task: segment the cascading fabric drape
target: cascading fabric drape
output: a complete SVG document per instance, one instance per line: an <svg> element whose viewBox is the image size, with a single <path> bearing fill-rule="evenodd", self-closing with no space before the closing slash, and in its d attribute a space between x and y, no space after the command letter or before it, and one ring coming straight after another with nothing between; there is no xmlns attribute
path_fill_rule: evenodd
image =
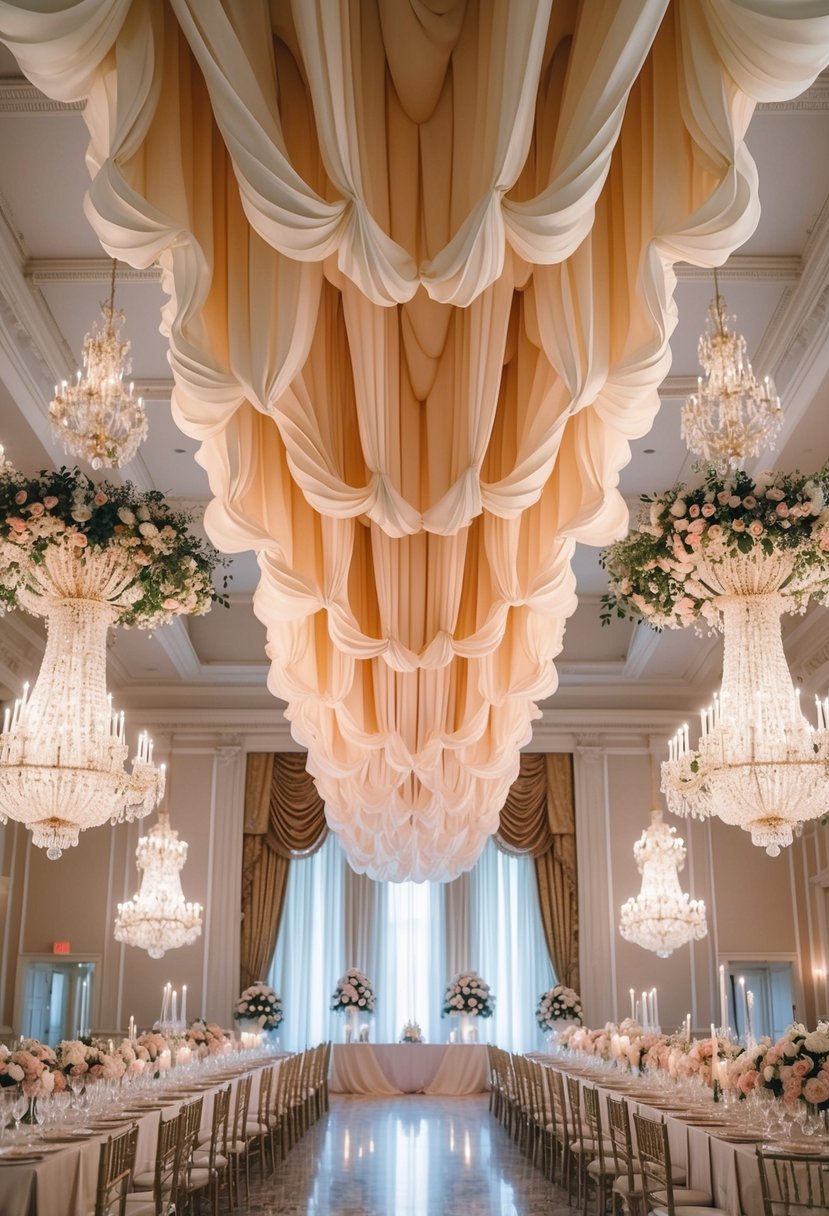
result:
<svg viewBox="0 0 829 1216"><path fill-rule="evenodd" d="M243 854L240 966L242 989L264 977L271 962L280 926L291 858L309 856L320 847L328 832L323 805L306 769L304 753L248 753L246 767L245 808Z"/></svg>
<svg viewBox="0 0 829 1216"><path fill-rule="evenodd" d="M572 758L569 754L521 753L519 776L513 784L501 814L496 843L507 852L532 855L535 865L540 915L546 943L553 969L558 979L579 989L578 902L575 813Z"/></svg>
<svg viewBox="0 0 829 1216"><path fill-rule="evenodd" d="M624 532L628 515L616 486L632 440L650 429L675 319L673 262L719 264L753 231L758 213L756 170L742 140L756 101L796 96L829 61L826 5L793 6L784 0L487 2L399 0L87 0L54 13L33 12L24 0L0 0L0 32L35 85L64 100L86 97L92 173L87 213L107 252L137 266L162 265L177 422L200 446L213 495L205 523L220 549L256 549L262 574L254 608L267 627L271 690L288 702L288 718L352 865L379 878L449 878L471 867L498 819L540 700L553 692L564 623L576 604L570 559L576 539L602 545Z"/></svg>

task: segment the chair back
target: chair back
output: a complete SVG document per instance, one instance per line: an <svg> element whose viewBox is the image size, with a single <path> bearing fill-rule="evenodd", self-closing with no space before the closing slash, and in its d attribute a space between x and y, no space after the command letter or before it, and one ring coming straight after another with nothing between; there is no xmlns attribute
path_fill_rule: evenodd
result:
<svg viewBox="0 0 829 1216"><path fill-rule="evenodd" d="M567 1075L566 1080L567 1101L566 1105L570 1145L581 1151L583 1147L583 1127L581 1105L581 1088L578 1078Z"/></svg>
<svg viewBox="0 0 829 1216"><path fill-rule="evenodd" d="M180 1167L182 1147L182 1133L183 1119L180 1113L171 1119L159 1121L153 1184L153 1199L155 1204L156 1216L160 1216L170 1210L175 1208L180 1180Z"/></svg>
<svg viewBox="0 0 829 1216"><path fill-rule="evenodd" d="M198 1098L182 1105L179 1110L180 1124L179 1134L180 1138L179 1164L180 1170L180 1184L186 1188L188 1184L189 1173L193 1154L197 1148L202 1119L204 1099L202 1095Z"/></svg>
<svg viewBox="0 0 829 1216"><path fill-rule="evenodd" d="M606 1173L599 1090L591 1085L585 1085L582 1090L582 1098L584 1117L590 1138L593 1142L595 1155L599 1163L600 1173Z"/></svg>
<svg viewBox="0 0 829 1216"><path fill-rule="evenodd" d="M667 1208L668 1216L675 1216L675 1212L670 1155L667 1127L664 1122L650 1119L635 1113L633 1117L636 1133L638 1154L640 1165L645 1212L655 1207Z"/></svg>
<svg viewBox="0 0 829 1216"><path fill-rule="evenodd" d="M245 1142L252 1081L252 1073L247 1073L237 1081L235 1100L233 1111L232 1130L230 1137L232 1144Z"/></svg>
<svg viewBox="0 0 829 1216"><path fill-rule="evenodd" d="M569 1145L570 1139L570 1127L568 1109L565 1091L563 1073L557 1068L550 1068L550 1080L556 1126L562 1136L565 1146Z"/></svg>
<svg viewBox="0 0 829 1216"><path fill-rule="evenodd" d="M121 1132L106 1139L100 1146L95 1208L95 1216L124 1216L126 1205L126 1196L131 1187L138 1134L138 1124L132 1124Z"/></svg>
<svg viewBox="0 0 829 1216"><path fill-rule="evenodd" d="M229 1083L225 1088L215 1091L213 1098L213 1103L211 1121L211 1134L208 1153L208 1167L212 1174L215 1168L216 1156L224 1150L226 1152L228 1133L229 1116L231 1096L231 1087Z"/></svg>
<svg viewBox="0 0 829 1216"><path fill-rule="evenodd" d="M764 1151L758 1147L756 1151L765 1216L815 1216L829 1212L829 1174L826 1170L826 1158L817 1156L791 1155Z"/></svg>
<svg viewBox="0 0 829 1216"><path fill-rule="evenodd" d="M267 1125L270 1110L272 1090L275 1072L275 1067L272 1065L259 1070L259 1083L257 1107L257 1122L261 1125Z"/></svg>
<svg viewBox="0 0 829 1216"><path fill-rule="evenodd" d="M634 1192L634 1162L628 1103L623 1098L615 1098L608 1094L606 1100L609 1133L617 1176L627 1178L629 1193Z"/></svg>

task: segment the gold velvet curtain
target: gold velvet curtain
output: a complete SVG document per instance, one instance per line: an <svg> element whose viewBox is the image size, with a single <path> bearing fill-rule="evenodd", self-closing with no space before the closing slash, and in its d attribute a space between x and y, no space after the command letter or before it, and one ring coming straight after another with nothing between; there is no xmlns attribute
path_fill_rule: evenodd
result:
<svg viewBox="0 0 829 1216"><path fill-rule="evenodd" d="M250 753L247 758L242 895L241 978L242 988L263 977L273 955L282 914L290 859L309 855L322 845L327 833L323 802L307 769L305 753ZM518 779L513 783L501 815L496 841L507 852L531 854L534 860L544 935L557 979L578 988L578 911L572 757L568 754L522 753Z"/></svg>
<svg viewBox="0 0 829 1216"><path fill-rule="evenodd" d="M567 754L522 753L519 776L512 786L502 813L496 841L508 852L529 853L534 857L542 922L546 941L557 980L579 989L578 932L578 907L572 757Z"/></svg>
<svg viewBox="0 0 829 1216"><path fill-rule="evenodd" d="M273 955L281 919L291 858L309 855L322 845L327 833L323 802L306 767L305 753L251 753L247 756L242 891L241 963L240 969L242 989L263 978Z"/></svg>

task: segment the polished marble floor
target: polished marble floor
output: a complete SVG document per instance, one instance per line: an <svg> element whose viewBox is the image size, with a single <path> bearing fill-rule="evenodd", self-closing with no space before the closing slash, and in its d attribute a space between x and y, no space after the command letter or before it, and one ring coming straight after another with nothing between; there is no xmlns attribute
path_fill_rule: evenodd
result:
<svg viewBox="0 0 829 1216"><path fill-rule="evenodd" d="M331 1111L297 1144L273 1178L260 1182L255 1168L249 1211L251 1216L464 1216L575 1216L563 1192L549 1184L539 1169L531 1165L488 1110L488 1096L437 1098L415 1095L392 1098L331 1097Z"/></svg>

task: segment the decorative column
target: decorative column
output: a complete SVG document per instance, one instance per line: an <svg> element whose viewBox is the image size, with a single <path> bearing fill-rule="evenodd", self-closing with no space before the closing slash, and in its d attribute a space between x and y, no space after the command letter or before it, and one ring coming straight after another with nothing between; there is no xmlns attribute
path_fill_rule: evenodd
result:
<svg viewBox="0 0 829 1216"><path fill-rule="evenodd" d="M237 996L240 962L241 882L244 811L245 754L240 742L235 739L216 747L214 751L212 792L210 809L211 837L209 865L210 884L207 892L204 925L204 962L203 985L205 1015L224 1025L232 1025L232 1005Z"/></svg>
<svg viewBox="0 0 829 1216"><path fill-rule="evenodd" d="M599 1025L617 1016L616 1000L615 949L613 902L608 861L609 835L604 748L597 737L578 735L574 754L574 792L577 848L579 910L579 956L581 980L581 996L586 1025Z"/></svg>

